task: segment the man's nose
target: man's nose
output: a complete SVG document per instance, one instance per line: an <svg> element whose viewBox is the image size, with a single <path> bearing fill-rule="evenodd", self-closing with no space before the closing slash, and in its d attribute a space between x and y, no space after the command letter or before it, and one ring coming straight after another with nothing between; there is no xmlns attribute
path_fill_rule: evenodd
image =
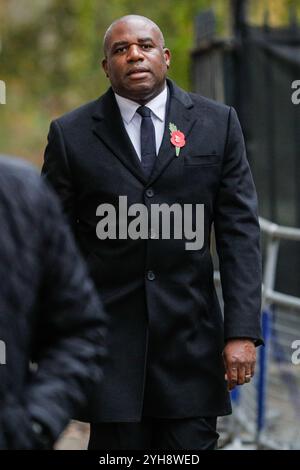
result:
<svg viewBox="0 0 300 470"><path fill-rule="evenodd" d="M137 44L133 44L129 47L127 55L127 59L130 63L130 61L134 61L143 60L144 57L143 56L140 46L136 45Z"/></svg>

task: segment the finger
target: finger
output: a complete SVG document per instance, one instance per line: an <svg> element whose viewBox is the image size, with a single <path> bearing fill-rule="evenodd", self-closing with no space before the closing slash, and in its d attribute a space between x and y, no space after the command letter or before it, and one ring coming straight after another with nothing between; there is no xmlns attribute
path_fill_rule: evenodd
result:
<svg viewBox="0 0 300 470"><path fill-rule="evenodd" d="M225 381L229 381L228 372L228 365L226 359L225 355L224 357L224 351L222 355L223 356L223 360L225 372L224 377Z"/></svg>
<svg viewBox="0 0 300 470"><path fill-rule="evenodd" d="M228 389L231 390L237 385L238 377L237 366L230 366L227 373L228 377Z"/></svg>
<svg viewBox="0 0 300 470"><path fill-rule="evenodd" d="M251 379L252 375L251 366L249 362L247 365L246 363L245 370L245 383L249 383Z"/></svg>
<svg viewBox="0 0 300 470"><path fill-rule="evenodd" d="M253 377L255 373L255 365L256 365L255 361L251 363L251 377Z"/></svg>
<svg viewBox="0 0 300 470"><path fill-rule="evenodd" d="M243 385L245 382L245 366L243 365L239 365L238 370L238 385Z"/></svg>

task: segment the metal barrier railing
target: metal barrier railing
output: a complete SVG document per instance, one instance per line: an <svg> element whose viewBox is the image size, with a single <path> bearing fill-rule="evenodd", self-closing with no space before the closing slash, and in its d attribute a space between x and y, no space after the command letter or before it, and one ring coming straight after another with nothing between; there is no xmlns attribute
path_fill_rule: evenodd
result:
<svg viewBox="0 0 300 470"><path fill-rule="evenodd" d="M292 345L294 341L300 339L300 298L282 293L275 290L275 284L280 240L300 241L300 229L280 226L260 217L261 235L266 238L266 255L263 273L263 284L262 327L265 347L259 348L256 374L254 380L249 384L237 388L233 396L233 419L239 427L239 431L247 433L247 439L251 440L257 448L290 449L300 449L300 365L294 365L291 358L293 352ZM215 277L216 284L220 288L220 275L216 272Z"/></svg>

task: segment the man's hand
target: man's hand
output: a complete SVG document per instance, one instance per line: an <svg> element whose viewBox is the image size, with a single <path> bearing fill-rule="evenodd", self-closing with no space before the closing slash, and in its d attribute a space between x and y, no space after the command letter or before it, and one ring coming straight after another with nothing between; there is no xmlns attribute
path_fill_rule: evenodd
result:
<svg viewBox="0 0 300 470"><path fill-rule="evenodd" d="M226 371L225 378L227 381L227 386L229 391L235 388L236 385L242 385L250 381L254 374L256 359L256 349L252 340L248 339L233 339L228 341L223 351L223 357Z"/></svg>

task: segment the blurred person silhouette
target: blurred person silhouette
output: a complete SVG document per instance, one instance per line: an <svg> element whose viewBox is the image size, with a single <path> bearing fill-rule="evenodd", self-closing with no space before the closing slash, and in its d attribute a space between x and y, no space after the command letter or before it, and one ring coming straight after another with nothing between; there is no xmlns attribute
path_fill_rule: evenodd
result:
<svg viewBox="0 0 300 470"><path fill-rule="evenodd" d="M107 355L105 346L106 328L106 316L92 283L87 274L85 265L78 252L55 195L34 169L20 160L0 157L0 335L1 347L0 378L0 449L51 449L58 437L70 420L85 404L91 386L101 381L103 374L103 363Z"/></svg>

